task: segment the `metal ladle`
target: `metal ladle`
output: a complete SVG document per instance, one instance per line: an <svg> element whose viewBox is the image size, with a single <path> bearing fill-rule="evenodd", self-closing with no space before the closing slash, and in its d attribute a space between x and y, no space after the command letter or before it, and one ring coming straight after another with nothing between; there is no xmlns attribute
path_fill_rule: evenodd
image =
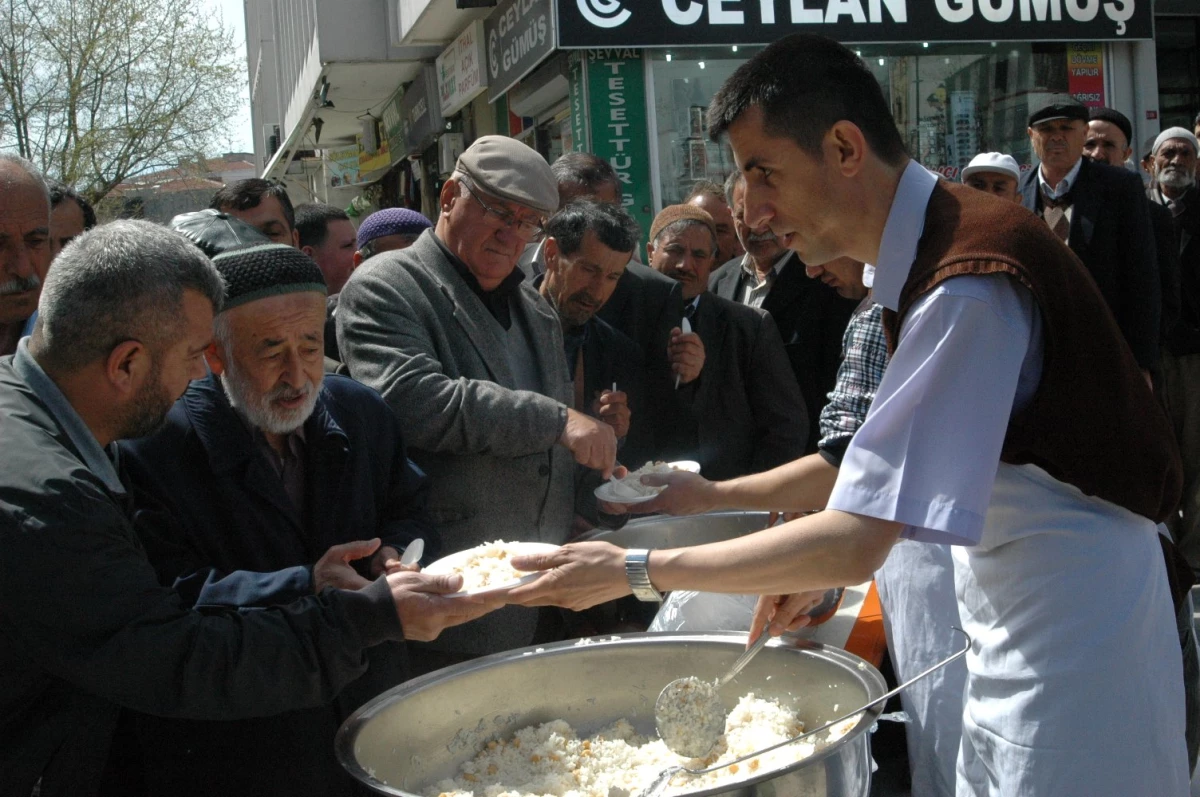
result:
<svg viewBox="0 0 1200 797"><path fill-rule="evenodd" d="M684 757L697 758L705 756L717 742L725 730L726 712L717 692L738 674L762 649L770 639L769 631L765 627L758 640L737 659L727 673L714 683L707 683L693 677L674 679L661 690L655 704L655 722L659 735L670 750ZM673 714L685 714L682 720L674 719Z"/></svg>
<svg viewBox="0 0 1200 797"><path fill-rule="evenodd" d="M871 700L862 706L816 728L762 749L721 764L699 769L692 769L681 766L668 767L658 774L655 778L637 797L658 797L668 786L672 777L681 773L693 776L702 775L740 763L822 732L842 723L878 704L884 702L910 686L964 655L970 650L972 643L971 637L961 628L953 627L952 630L962 633L966 640L962 649L891 690ZM754 648L760 648L763 642L761 638ZM744 654L742 658L749 658Z"/></svg>

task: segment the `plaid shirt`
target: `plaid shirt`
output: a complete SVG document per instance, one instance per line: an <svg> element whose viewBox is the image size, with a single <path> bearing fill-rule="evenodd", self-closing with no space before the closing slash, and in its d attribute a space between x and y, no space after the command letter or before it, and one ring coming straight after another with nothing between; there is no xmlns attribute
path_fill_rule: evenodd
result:
<svg viewBox="0 0 1200 797"><path fill-rule="evenodd" d="M843 359L838 371L836 384L828 396L828 403L822 410L819 421L821 436L818 446L822 456L833 465L839 466L851 439L864 421L878 388L888 361L887 345L882 323L882 306L875 303L868 296L858 308L847 326L843 340Z"/></svg>

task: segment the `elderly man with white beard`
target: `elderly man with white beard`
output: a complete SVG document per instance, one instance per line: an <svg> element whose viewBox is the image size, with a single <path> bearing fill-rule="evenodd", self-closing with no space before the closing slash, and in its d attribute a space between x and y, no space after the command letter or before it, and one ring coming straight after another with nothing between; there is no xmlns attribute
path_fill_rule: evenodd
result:
<svg viewBox="0 0 1200 797"><path fill-rule="evenodd" d="M132 479L138 531L163 584L174 586L184 600L199 606L258 606L283 604L326 588L359 589L381 573L399 569L399 551L414 538L437 541L425 511L426 476L410 462L395 417L377 393L345 377L322 373L326 287L318 266L299 250L273 242L233 249L212 258L227 283L226 303L214 322L214 342L204 353L212 373L191 385L170 411L165 426L150 437L121 444L121 457ZM371 648L369 670L328 706L252 720L216 723L138 716L133 720L150 794L350 795L354 788L333 756L333 734L350 710L408 677L405 650L399 643Z"/></svg>
<svg viewBox="0 0 1200 797"><path fill-rule="evenodd" d="M1155 140L1152 151L1154 185L1149 191L1150 200L1169 208L1178 235L1180 278L1180 317L1166 338L1162 357L1163 391L1179 444L1184 466L1184 487L1180 518L1172 524L1179 549L1195 571L1200 572L1200 192L1197 188L1196 174L1200 145L1195 135L1185 128L1174 127L1163 131Z"/></svg>

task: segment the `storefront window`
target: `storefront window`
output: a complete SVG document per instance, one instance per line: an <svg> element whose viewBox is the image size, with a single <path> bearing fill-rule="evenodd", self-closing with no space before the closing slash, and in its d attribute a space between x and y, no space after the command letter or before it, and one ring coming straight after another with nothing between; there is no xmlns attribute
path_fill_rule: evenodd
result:
<svg viewBox="0 0 1200 797"><path fill-rule="evenodd" d="M1156 48L1159 89L1159 106L1162 128L1179 125L1191 130L1194 115L1200 108L1200 56L1197 49L1200 44L1200 16L1167 17L1159 16L1156 20Z"/></svg>
<svg viewBox="0 0 1200 797"><path fill-rule="evenodd" d="M1103 104L1101 46L1073 45L1096 71L1091 84L1069 76L1067 43L979 43L956 45L919 43L863 46L855 48L880 83L910 153L924 165L953 178L980 151L999 151L1013 155L1022 165L1032 163L1026 127L1030 108L1039 106L1049 95L1090 91L1085 102ZM701 113L723 81L754 51L749 48L697 48L673 51L650 51L663 205L682 201L698 179L721 181L734 167L727 148L707 141Z"/></svg>

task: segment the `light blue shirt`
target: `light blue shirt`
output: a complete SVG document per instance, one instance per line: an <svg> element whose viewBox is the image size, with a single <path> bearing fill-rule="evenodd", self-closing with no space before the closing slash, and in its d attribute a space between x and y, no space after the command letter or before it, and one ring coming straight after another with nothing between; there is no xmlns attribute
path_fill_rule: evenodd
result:
<svg viewBox="0 0 1200 797"><path fill-rule="evenodd" d="M1060 199L1068 193L1076 180L1081 168L1082 160L1081 156L1072 168L1057 186L1052 186L1045 180L1041 166L1038 167L1038 180L1040 189L1043 194L1054 200Z"/></svg>
<svg viewBox="0 0 1200 797"><path fill-rule="evenodd" d="M46 406L69 438L87 468L104 482L105 486L114 494L123 495L126 491L119 478L115 463L117 452L116 444L110 445L107 452L100 444L66 397L28 351L29 337L20 340L12 362L14 371Z"/></svg>
<svg viewBox="0 0 1200 797"><path fill-rule="evenodd" d="M866 419L848 446L827 508L904 523L906 537L929 542L973 545L979 542L1011 414L1031 398L1040 380L1042 355L1041 322L1033 296L1007 276L960 276L944 281L914 304L905 318L896 347ZM901 290L908 277L924 227L927 204L938 179L912 161L903 174L884 229L874 277L874 300L893 310L898 310Z"/></svg>

